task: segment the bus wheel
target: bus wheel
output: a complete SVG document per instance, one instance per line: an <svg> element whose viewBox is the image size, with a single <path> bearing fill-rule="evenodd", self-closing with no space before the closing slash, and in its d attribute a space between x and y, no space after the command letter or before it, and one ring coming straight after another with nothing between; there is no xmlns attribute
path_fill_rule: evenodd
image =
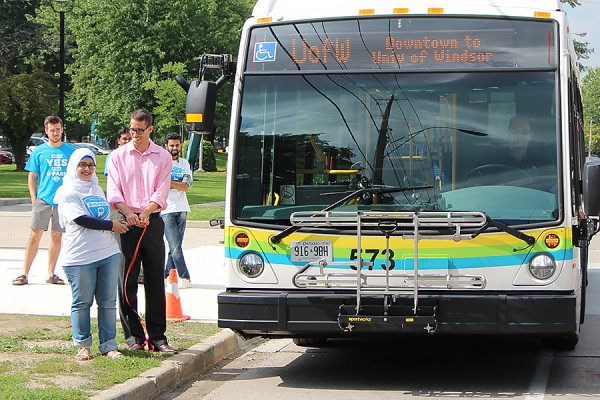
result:
<svg viewBox="0 0 600 400"><path fill-rule="evenodd" d="M565 334L554 336L547 337L543 339L543 342L546 347L549 347L555 350L564 351L569 351L574 350L578 342L579 334L574 332Z"/></svg>
<svg viewBox="0 0 600 400"><path fill-rule="evenodd" d="M305 347L319 347L325 345L327 341L327 338L319 337L314 337L310 338L293 338L293 342L298 346Z"/></svg>
<svg viewBox="0 0 600 400"><path fill-rule="evenodd" d="M586 266L582 274L581 295L580 321L580 324L583 324L585 320L586 307L586 303L587 289L588 281L587 266Z"/></svg>

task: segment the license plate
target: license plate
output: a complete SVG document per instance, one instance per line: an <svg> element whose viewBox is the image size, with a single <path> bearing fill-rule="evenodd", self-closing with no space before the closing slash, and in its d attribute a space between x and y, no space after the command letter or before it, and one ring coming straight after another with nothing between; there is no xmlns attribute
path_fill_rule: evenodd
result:
<svg viewBox="0 0 600 400"><path fill-rule="evenodd" d="M313 261L321 259L324 259L331 263L332 259L332 241L292 241L290 245L290 257L292 262L300 262Z"/></svg>

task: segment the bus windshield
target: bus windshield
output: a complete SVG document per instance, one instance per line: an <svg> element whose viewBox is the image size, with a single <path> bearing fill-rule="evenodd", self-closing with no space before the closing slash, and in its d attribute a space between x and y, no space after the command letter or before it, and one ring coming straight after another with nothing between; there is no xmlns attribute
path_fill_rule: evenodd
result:
<svg viewBox="0 0 600 400"><path fill-rule="evenodd" d="M240 129L236 140L234 206L234 217L238 220L289 225L289 215L295 211L319 210L361 187L377 186L392 187L430 186L425 189L361 197L341 207L365 210L439 210L482 211L509 224L529 224L559 219L558 202L557 132L555 110L555 72L496 72L469 73L283 75L245 77Z"/></svg>

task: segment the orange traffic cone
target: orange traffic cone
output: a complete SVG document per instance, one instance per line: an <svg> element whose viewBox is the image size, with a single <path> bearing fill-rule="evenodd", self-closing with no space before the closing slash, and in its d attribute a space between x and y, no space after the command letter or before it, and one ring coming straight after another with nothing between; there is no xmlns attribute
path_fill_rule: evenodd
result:
<svg viewBox="0 0 600 400"><path fill-rule="evenodd" d="M179 289L177 279L177 273L176 269L171 269L167 280L166 295L166 317L167 321L174 322L179 322L184 321L190 319L190 316L184 315L182 313L182 309L180 300Z"/></svg>

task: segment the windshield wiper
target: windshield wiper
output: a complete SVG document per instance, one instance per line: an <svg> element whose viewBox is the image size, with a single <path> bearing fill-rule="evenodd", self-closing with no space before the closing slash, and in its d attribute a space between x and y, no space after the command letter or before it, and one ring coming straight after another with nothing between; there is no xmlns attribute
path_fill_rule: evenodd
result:
<svg viewBox="0 0 600 400"><path fill-rule="evenodd" d="M433 189L433 185L426 185L424 186L398 187L377 187L363 188L356 190L320 211L321 212L330 211L340 205L347 201L365 193L371 193L380 194L401 192L413 190ZM282 239L299 230L302 227L292 225L281 232L270 237L270 241L272 244L276 244L280 243Z"/></svg>
<svg viewBox="0 0 600 400"><path fill-rule="evenodd" d="M482 227L471 235L472 239L476 237L480 234L486 231L490 226L494 227L515 237L522 240L530 246L533 246L535 242L535 238L520 231L507 225L499 220L495 220L490 217L486 214L486 221L483 227Z"/></svg>

